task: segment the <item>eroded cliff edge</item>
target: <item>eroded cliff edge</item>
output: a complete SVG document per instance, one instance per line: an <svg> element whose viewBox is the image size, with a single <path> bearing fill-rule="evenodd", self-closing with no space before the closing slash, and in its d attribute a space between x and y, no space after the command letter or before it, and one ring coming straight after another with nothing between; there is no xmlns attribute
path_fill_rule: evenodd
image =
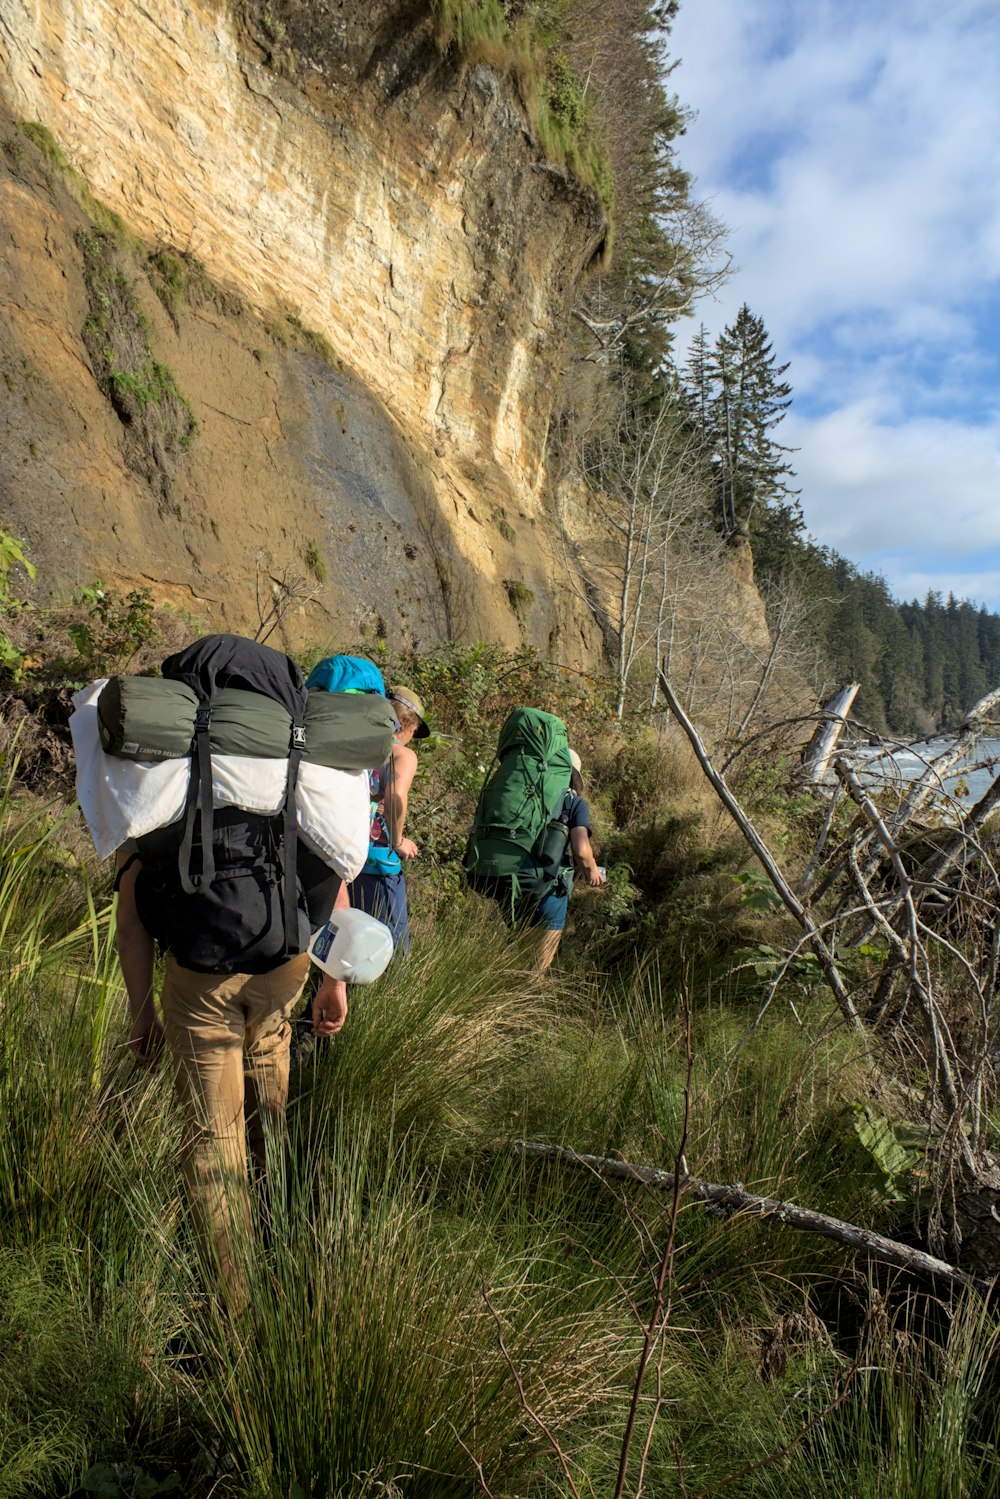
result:
<svg viewBox="0 0 1000 1499"><path fill-rule="evenodd" d="M0 522L24 537L48 587L141 582L209 624L241 629L257 625L256 580L298 570L318 595L292 623L293 639L324 641L368 627L400 643L479 637L532 643L574 659L597 660L600 639L567 579L567 557L554 516L547 442L564 358L568 304L601 244L605 226L595 201L542 159L510 82L483 67L461 71L437 51L427 5L287 4L279 40L261 8L200 0L162 0L155 8L103 0L0 0L3 123L0 189L2 206ZM100 382L103 303L119 279L125 283L154 368L167 370L197 423L197 433L164 459L155 434L137 451L137 425ZM96 230L87 202L16 121L40 121L98 197L139 241ZM181 265L185 286L163 289L164 268Z"/></svg>

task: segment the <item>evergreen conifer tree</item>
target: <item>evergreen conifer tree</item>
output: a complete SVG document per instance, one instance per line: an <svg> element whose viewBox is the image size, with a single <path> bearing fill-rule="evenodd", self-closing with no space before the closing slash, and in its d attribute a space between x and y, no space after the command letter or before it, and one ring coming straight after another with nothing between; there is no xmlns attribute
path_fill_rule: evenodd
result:
<svg viewBox="0 0 1000 1499"><path fill-rule="evenodd" d="M724 535L745 534L765 538L769 552L801 530L802 518L796 492L788 482L794 475L787 456L792 450L777 442L773 434L791 403L791 386L782 378L789 365L778 365L762 319L744 304L710 349L703 327L692 343L684 373L684 394L690 421L700 435L702 447L712 469L719 527Z"/></svg>

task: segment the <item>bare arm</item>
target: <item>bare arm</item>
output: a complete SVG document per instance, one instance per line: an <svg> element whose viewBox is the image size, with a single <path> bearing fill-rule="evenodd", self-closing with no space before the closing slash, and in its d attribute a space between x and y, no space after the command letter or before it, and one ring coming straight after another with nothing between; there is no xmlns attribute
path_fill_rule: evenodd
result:
<svg viewBox="0 0 1000 1499"><path fill-rule="evenodd" d="M418 763L416 752L408 746L396 744L393 748L392 757L393 774L385 796L385 814L391 845L406 860L417 856L420 850L413 840L404 836L404 829L408 806L408 797Z"/></svg>
<svg viewBox="0 0 1000 1499"><path fill-rule="evenodd" d="M348 1009L346 982L325 975L314 996L312 1008L314 1035L328 1037L340 1031L346 1020ZM349 908L350 904L347 884L342 880L332 910Z"/></svg>
<svg viewBox="0 0 1000 1499"><path fill-rule="evenodd" d="M121 877L117 899L116 926L116 945L129 1003L132 1025L129 1045L138 1061L148 1064L155 1062L163 1044L162 1026L155 1013L153 981L154 965L154 940L139 921L135 898L135 886L141 866L137 858ZM120 870L131 855L120 849L117 856L117 865Z"/></svg>
<svg viewBox="0 0 1000 1499"><path fill-rule="evenodd" d="M587 885L596 887L604 884L605 880L596 862L592 847L588 830L582 826L570 829L570 840L575 865L584 874Z"/></svg>

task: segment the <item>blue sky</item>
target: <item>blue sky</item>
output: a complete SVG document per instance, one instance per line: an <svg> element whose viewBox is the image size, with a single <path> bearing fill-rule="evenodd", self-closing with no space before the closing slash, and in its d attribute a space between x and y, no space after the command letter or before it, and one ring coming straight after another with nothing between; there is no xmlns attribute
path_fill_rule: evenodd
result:
<svg viewBox="0 0 1000 1499"><path fill-rule="evenodd" d="M776 436L791 447L809 533L866 569L880 571L898 598L922 597L930 587L1000 609L1000 6L994 0L682 0L669 51L680 62L671 80L681 102L697 113L677 147L680 161L696 178L696 192L726 226L736 272L715 298L695 309L713 337L745 303L765 321L778 363L788 362L794 403Z"/></svg>

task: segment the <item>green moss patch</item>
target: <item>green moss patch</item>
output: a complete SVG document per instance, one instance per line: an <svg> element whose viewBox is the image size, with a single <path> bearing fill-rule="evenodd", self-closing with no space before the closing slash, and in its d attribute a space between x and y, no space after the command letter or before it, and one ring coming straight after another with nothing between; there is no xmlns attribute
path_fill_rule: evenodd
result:
<svg viewBox="0 0 1000 1499"><path fill-rule="evenodd" d="M90 309L82 331L98 383L126 430L126 455L131 466L146 477L158 494L162 513L177 513L171 487L177 467L198 429L193 411L169 368L157 360L149 344L149 325L137 302L133 283L124 270L116 238L102 230L78 233L77 242L83 258L83 275Z"/></svg>

